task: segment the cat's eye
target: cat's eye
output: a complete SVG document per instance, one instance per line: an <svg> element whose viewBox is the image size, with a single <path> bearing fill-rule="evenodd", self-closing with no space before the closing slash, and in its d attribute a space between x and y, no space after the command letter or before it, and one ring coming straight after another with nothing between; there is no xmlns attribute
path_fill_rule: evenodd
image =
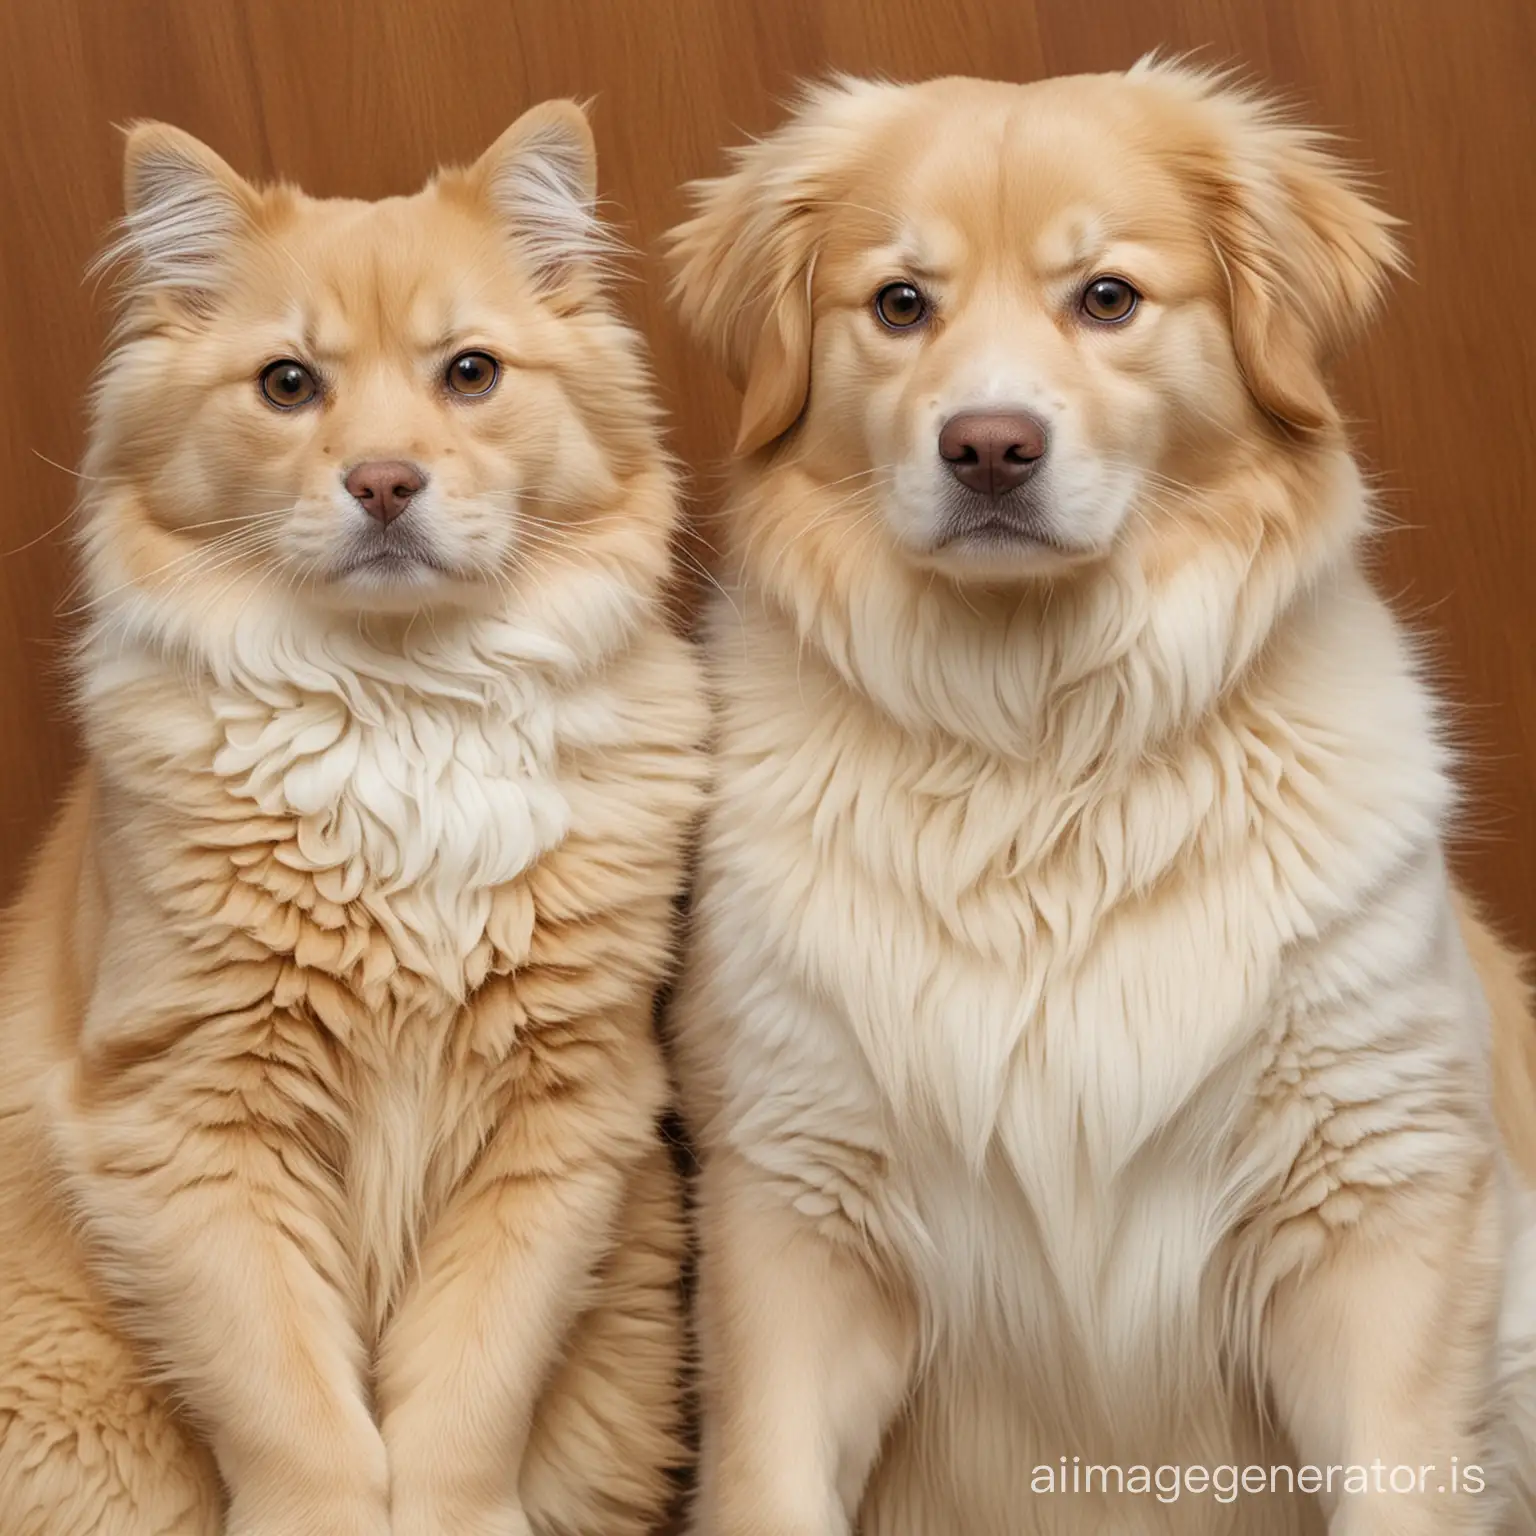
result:
<svg viewBox="0 0 1536 1536"><path fill-rule="evenodd" d="M286 410L306 405L319 395L319 386L313 374L302 363L286 358L269 363L260 374L260 390L265 399L275 407Z"/></svg>
<svg viewBox="0 0 1536 1536"><path fill-rule="evenodd" d="M910 330L923 323L929 312L928 303L921 291L911 282L899 281L884 285L875 296L873 307L879 322L889 330Z"/></svg>
<svg viewBox="0 0 1536 1536"><path fill-rule="evenodd" d="M466 351L454 357L448 366L445 377L448 388L462 396L482 396L494 389L499 377L499 365L493 357L482 351Z"/></svg>
<svg viewBox="0 0 1536 1536"><path fill-rule="evenodd" d="M1084 290L1081 301L1082 312L1089 318L1101 324L1118 324L1128 320L1135 311L1141 296L1131 284L1120 278L1112 276L1101 276L1093 279Z"/></svg>

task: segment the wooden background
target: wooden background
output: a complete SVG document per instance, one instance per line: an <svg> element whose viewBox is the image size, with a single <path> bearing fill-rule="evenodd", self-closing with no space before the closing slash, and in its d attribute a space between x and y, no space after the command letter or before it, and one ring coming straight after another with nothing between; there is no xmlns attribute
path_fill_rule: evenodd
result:
<svg viewBox="0 0 1536 1536"><path fill-rule="evenodd" d="M247 175L291 177L316 194L382 195L414 189L438 160L472 158L527 104L556 94L594 95L603 187L644 256L627 302L652 339L680 450L706 499L729 439L734 400L724 382L686 348L663 303L654 242L681 213L680 182L718 167L720 146L771 126L796 78L834 68L910 78L951 71L1013 79L1124 66L1154 46L1238 62L1297 95L1313 119L1338 128L1376 169L1386 203L1409 221L1415 272L1345 371L1345 392L1398 529L1381 543L1381 583L1430 630L1469 759L1470 807L1460 853L1466 869L1517 937L1536 948L1536 524L1525 489L1536 479L1532 391L1531 251L1536 240L1536 2L1527 0L930 0L0 0L0 247L4 344L0 372L0 899L9 893L76 754L59 691L59 638L68 621L66 520L81 443L81 398L99 351L102 310L80 274L119 205L117 124L137 116L165 117L204 138Z"/></svg>

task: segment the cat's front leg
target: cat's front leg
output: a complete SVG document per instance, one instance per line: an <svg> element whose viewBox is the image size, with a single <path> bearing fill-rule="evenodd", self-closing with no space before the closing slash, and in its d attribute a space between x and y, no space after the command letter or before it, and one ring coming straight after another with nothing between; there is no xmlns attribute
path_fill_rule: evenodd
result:
<svg viewBox="0 0 1536 1536"><path fill-rule="evenodd" d="M337 1237L340 1193L335 1173L314 1150L311 1119L319 1090L306 1065L313 1026L257 1006L253 1010L139 1031L114 1026L59 1087L53 1119L57 1146L103 1285L209 1440L230 1499L226 1536L390 1536L386 1452L364 1394L361 1345L345 1299L346 1259Z"/></svg>
<svg viewBox="0 0 1536 1536"><path fill-rule="evenodd" d="M650 1040L615 1041L612 1059L579 1024L556 1045L531 1045L508 1069L494 1129L421 1247L415 1277L383 1336L376 1375L380 1420L390 1459L393 1536L526 1536L530 1529L520 1498L519 1479L539 1398L566 1346L576 1319L593 1296L594 1269L614 1240L629 1168L653 1143L653 1107L663 1091L661 1067Z"/></svg>

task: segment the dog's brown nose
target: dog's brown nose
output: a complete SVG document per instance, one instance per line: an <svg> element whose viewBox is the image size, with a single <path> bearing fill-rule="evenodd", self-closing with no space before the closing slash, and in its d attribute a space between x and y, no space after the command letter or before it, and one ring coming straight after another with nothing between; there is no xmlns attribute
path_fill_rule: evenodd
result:
<svg viewBox="0 0 1536 1536"><path fill-rule="evenodd" d="M420 468L406 461L369 461L356 466L346 475L344 483L347 490L370 516L387 525L406 511L412 498L422 490L426 483L426 475Z"/></svg>
<svg viewBox="0 0 1536 1536"><path fill-rule="evenodd" d="M1020 485L1035 469L1047 451L1047 429L1034 415L1020 411L960 413L944 423L939 436L939 451L955 478L969 489L992 498L1000 497Z"/></svg>

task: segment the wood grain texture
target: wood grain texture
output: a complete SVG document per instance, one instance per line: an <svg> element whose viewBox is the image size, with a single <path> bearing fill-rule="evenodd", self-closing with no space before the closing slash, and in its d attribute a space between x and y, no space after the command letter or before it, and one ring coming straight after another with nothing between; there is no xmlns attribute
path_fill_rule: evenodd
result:
<svg viewBox="0 0 1536 1536"><path fill-rule="evenodd" d="M604 195L640 252L627 304L652 341L660 380L699 502L710 502L736 403L726 383L686 345L666 309L655 241L682 212L681 182L719 167L721 146L770 127L798 77L839 69L909 78L948 71L1015 79L1123 66L1154 46L1233 61L1294 94L1308 117L1334 127L1378 174L1383 200L1408 221L1415 276L1398 287L1381 324L1344 367L1343 386L1394 530L1380 545L1381 583L1428 632L1467 752L1469 795L1461 862L1515 938L1536 948L1536 648L1533 390L1533 323L1525 301L1536 234L1536 102L1526 76L1536 49L1536 6L1518 0L1097 0L698 0L388 0L277 5L251 0L0 0L0 264L5 345L0 361L0 792L0 897L7 896L76 755L57 664L71 606L65 529L81 442L82 398L99 350L104 306L80 276L119 204L117 122L162 116L203 137L247 175L289 177L312 191L373 197L415 188L439 160L470 159L527 104L554 95L594 96Z"/></svg>

